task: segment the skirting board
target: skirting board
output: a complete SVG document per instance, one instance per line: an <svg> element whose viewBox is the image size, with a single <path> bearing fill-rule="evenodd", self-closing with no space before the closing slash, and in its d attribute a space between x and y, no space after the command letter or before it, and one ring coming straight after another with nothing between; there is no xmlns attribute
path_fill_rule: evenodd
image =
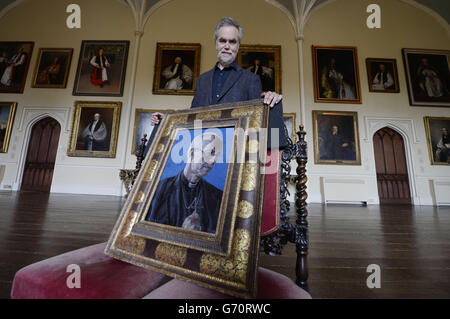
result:
<svg viewBox="0 0 450 319"><path fill-rule="evenodd" d="M366 182L364 179L352 178L353 179L334 177L321 177L321 181L322 185L324 200L325 203L356 204L360 205L368 202L368 190Z"/></svg>
<svg viewBox="0 0 450 319"><path fill-rule="evenodd" d="M449 198L450 190L450 180L433 180L434 193L435 197L435 202L437 206L450 206L450 196Z"/></svg>

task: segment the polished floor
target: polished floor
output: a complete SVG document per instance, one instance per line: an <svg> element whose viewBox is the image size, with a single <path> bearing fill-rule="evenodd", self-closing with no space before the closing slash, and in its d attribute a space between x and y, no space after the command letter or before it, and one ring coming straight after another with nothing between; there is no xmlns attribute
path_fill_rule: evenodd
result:
<svg viewBox="0 0 450 319"><path fill-rule="evenodd" d="M325 206L313 204L308 206L310 227L309 274L310 293L315 298L450 298L450 208L395 206L372 206L366 207L344 206ZM124 200L118 197L32 193L0 192L0 298L9 298L12 281L16 271L27 265L71 250L106 241ZM294 278L295 258L295 246L289 243L282 256L260 256L260 265ZM380 265L381 287L371 289L365 284L368 277L367 267L372 264Z"/></svg>

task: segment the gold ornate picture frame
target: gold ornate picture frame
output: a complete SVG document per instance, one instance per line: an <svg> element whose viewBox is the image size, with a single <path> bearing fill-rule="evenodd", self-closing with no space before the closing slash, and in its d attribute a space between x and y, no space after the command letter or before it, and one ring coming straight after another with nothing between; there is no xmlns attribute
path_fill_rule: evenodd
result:
<svg viewBox="0 0 450 319"><path fill-rule="evenodd" d="M312 45L313 67L315 102L338 103L349 103L362 104L361 96L360 81L357 52L357 48L348 46L320 46Z"/></svg>
<svg viewBox="0 0 450 319"><path fill-rule="evenodd" d="M67 155L73 157L115 158L116 154L119 125L122 103L120 102L80 101L76 101L73 114L71 134Z"/></svg>
<svg viewBox="0 0 450 319"><path fill-rule="evenodd" d="M0 153L7 153L8 151L9 143L11 135L17 104L16 102L0 102Z"/></svg>
<svg viewBox="0 0 450 319"><path fill-rule="evenodd" d="M450 121L450 117L430 117L426 116L428 117L424 117L424 122L429 155L431 165L450 165Z"/></svg>
<svg viewBox="0 0 450 319"><path fill-rule="evenodd" d="M281 45L253 45L241 44L238 54L237 59L238 64L243 68L260 76L263 92L270 91L274 91L281 94L282 93L281 68Z"/></svg>
<svg viewBox="0 0 450 319"><path fill-rule="evenodd" d="M132 190L111 233L105 252L109 256L231 295L239 297L254 297L256 293L257 272L264 177L261 173L262 164L265 160L267 141L267 130L258 131L268 126L268 109L260 99L251 101L198 108L170 113L162 121ZM185 220L181 226L175 222L164 220L165 216L174 216L174 221L180 214L173 211L184 210L185 199L172 200L181 184L188 162L181 162L182 170L173 166L174 158L184 148L179 145L184 140L190 148L184 154L192 155L191 148L195 145L196 133L203 138L215 132L214 141L218 141L222 151L214 154L222 154L221 161L216 159L214 166L201 182L208 195L200 200L199 210L202 222L201 230L185 227ZM211 202L220 203L215 226L209 230L210 221L203 226L203 216L212 216ZM211 180L206 180L219 163L220 165ZM203 144L202 156L208 147ZM165 177L167 172L176 177ZM207 182L215 185L206 187Z"/></svg>
<svg viewBox="0 0 450 319"><path fill-rule="evenodd" d="M153 94L174 95L194 95L195 92L196 82L200 72L201 44L197 43L158 43L157 44L155 61L153 87Z"/></svg>
<svg viewBox="0 0 450 319"><path fill-rule="evenodd" d="M173 110L163 109L152 109L136 108L135 111L135 117L133 133L133 139L134 143L133 143L131 152L134 156L137 147L141 144L141 140L146 133L147 135L147 140L150 137L154 128L151 124L150 118L153 113L158 112L164 114L174 111Z"/></svg>
<svg viewBox="0 0 450 319"><path fill-rule="evenodd" d="M314 154L315 164L355 165L361 165L360 144L359 138L358 119L357 112L325 111L313 111L313 122Z"/></svg>

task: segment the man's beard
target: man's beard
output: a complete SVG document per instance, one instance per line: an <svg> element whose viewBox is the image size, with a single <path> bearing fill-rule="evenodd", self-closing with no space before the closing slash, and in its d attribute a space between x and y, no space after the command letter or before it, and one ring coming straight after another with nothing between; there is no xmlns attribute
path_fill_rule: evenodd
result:
<svg viewBox="0 0 450 319"><path fill-rule="evenodd" d="M232 52L229 54L221 52L218 53L218 57L219 61L222 65L229 65L235 61L237 54L237 50L236 52Z"/></svg>

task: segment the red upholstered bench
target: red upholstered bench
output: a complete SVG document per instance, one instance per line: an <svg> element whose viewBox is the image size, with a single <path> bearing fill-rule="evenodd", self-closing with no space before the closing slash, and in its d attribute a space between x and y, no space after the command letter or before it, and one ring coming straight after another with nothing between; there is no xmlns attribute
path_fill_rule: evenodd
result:
<svg viewBox="0 0 450 319"><path fill-rule="evenodd" d="M15 299L90 299L101 298L109 299L136 298L169 299L230 298L230 297L206 288L201 287L123 262L116 260L105 255L104 251L106 243L102 243L63 254L32 264L21 269L15 274L11 293L11 297ZM263 268L258 269L258 298L270 298L277 299L288 298L293 299L310 298L310 295L285 276ZM71 273L67 271L67 265L76 264L81 268L81 288L68 288L66 282Z"/></svg>

